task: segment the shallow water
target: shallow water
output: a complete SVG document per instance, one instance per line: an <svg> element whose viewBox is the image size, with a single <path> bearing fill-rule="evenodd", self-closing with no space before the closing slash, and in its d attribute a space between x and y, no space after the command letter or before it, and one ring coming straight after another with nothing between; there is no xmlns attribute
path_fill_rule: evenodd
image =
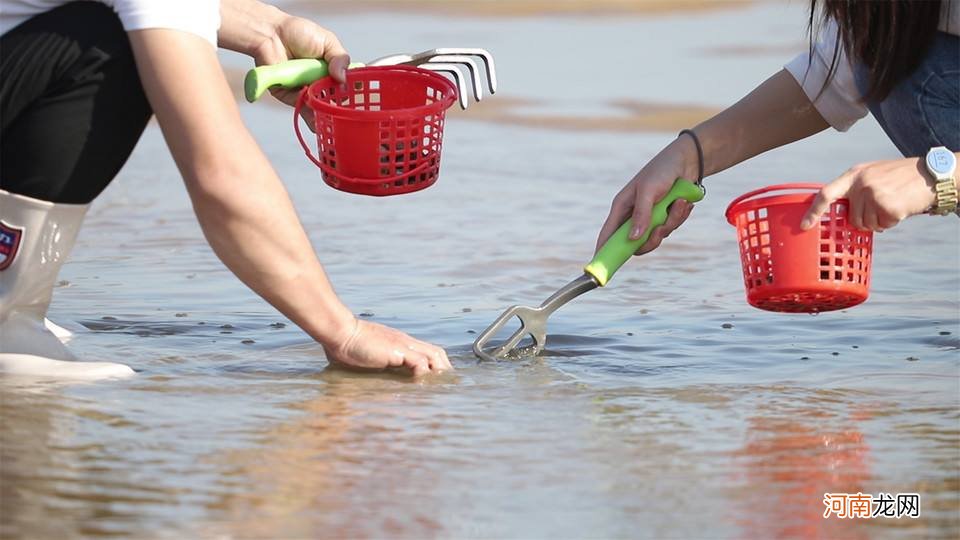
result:
<svg viewBox="0 0 960 540"><path fill-rule="evenodd" d="M607 288L590 292L551 317L548 351L538 359L482 364L470 354L470 343L508 304L536 304L581 271L613 194L671 135L665 132L569 132L468 121L469 112L447 122L441 181L422 193L382 200L346 195L327 188L297 147L284 108L242 105L245 116L286 182L337 291L357 313L447 347L457 371L418 383L393 375L360 375L327 369L322 349L228 274L206 245L156 126L151 126L122 175L95 204L55 295L50 318L79 331L71 346L83 358L126 362L141 373L128 381L73 386L4 379L0 404L2 535L26 537L593 537L956 537L960 528L960 348L958 219L916 218L877 237L871 299L861 307L817 316L766 314L744 302L734 230L722 218L726 204L737 194L773 182L828 180L856 162L896 155L872 119L843 134L827 133L710 178L707 199L663 248L624 267ZM401 15L340 15L325 20L361 58L449 43L484 44L497 55L503 95L536 100L556 114L596 114L589 105L622 99L715 106L730 102L778 68L802 42L802 6L763 5L743 11L655 18L436 19ZM920 493L921 519L824 520L823 492ZM571 48L571 31L599 41L592 54ZM705 55L714 45L728 54ZM571 66L590 66L581 77Z"/></svg>

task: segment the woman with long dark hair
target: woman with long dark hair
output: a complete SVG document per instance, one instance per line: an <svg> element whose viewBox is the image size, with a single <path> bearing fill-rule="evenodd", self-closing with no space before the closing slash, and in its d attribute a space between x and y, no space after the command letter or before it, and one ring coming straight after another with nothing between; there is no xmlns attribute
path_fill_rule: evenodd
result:
<svg viewBox="0 0 960 540"><path fill-rule="evenodd" d="M802 222L803 229L811 228L834 200L845 197L850 200L850 224L865 230L883 231L911 216L925 213L944 215L957 212L956 164L960 139L960 0L812 0L810 11L811 48L734 105L692 129L686 130L652 159L614 198L611 210L599 234L598 247L628 218L634 218L631 240L643 235L654 202L664 197L677 177L692 179L719 172L763 152L808 137L831 126L843 132L870 111L905 158L857 164L821 189ZM672 205L666 224L655 229L638 254L653 250L690 215L692 205L680 199Z"/></svg>

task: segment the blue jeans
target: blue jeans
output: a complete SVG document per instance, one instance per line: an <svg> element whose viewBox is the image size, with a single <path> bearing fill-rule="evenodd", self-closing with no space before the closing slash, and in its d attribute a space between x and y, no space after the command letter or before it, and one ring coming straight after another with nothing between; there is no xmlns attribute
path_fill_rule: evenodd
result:
<svg viewBox="0 0 960 540"><path fill-rule="evenodd" d="M955 152L960 150L960 37L939 31L927 56L915 71L899 83L883 101L867 102L868 108L892 141L905 157L922 157L931 147L944 146ZM863 94L869 83L867 70L858 65L854 70L857 86Z"/></svg>

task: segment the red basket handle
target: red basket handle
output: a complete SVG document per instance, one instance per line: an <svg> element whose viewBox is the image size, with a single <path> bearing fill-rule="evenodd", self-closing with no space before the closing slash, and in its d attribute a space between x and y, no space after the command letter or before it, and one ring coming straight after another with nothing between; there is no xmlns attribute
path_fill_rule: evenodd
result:
<svg viewBox="0 0 960 540"><path fill-rule="evenodd" d="M781 184L768 186L751 191L736 198L729 204L725 212L725 216L729 223L734 223L731 216L732 210L739 204L756 196L773 191L794 190L811 190L818 191L824 187L824 184L812 183L793 183L791 184Z"/></svg>
<svg viewBox="0 0 960 540"><path fill-rule="evenodd" d="M308 158L319 167L323 168L322 162L315 158L310 148L304 140L300 128L300 113L308 91L309 86L304 86L299 94L295 105L293 121L296 134L298 139Z"/></svg>

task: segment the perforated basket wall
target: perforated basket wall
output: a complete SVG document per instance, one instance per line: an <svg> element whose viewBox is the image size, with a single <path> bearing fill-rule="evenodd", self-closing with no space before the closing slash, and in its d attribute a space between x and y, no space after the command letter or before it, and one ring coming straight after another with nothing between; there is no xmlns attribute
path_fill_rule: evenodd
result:
<svg viewBox="0 0 960 540"><path fill-rule="evenodd" d="M834 202L822 217L818 225L807 231L802 231L799 225L815 194L808 191L822 186L807 184L789 184L766 188L748 193L732 202L727 211L727 220L736 227L747 300L753 306L769 311L814 313L842 309L856 305L866 300L869 294L873 233L852 228L847 219L849 202L844 199ZM808 193L791 193L759 197L762 193L791 191L799 189Z"/></svg>
<svg viewBox="0 0 960 540"><path fill-rule="evenodd" d="M354 193L379 196L402 194L424 189L438 181L446 109L456 100L456 87L443 76L433 72L406 66L349 69L347 84L338 84L329 77L313 83L305 89L300 101L305 101L313 113L317 144L317 158L313 154L300 137L308 157L321 168L323 180L332 187ZM299 122L294 118L299 137Z"/></svg>

